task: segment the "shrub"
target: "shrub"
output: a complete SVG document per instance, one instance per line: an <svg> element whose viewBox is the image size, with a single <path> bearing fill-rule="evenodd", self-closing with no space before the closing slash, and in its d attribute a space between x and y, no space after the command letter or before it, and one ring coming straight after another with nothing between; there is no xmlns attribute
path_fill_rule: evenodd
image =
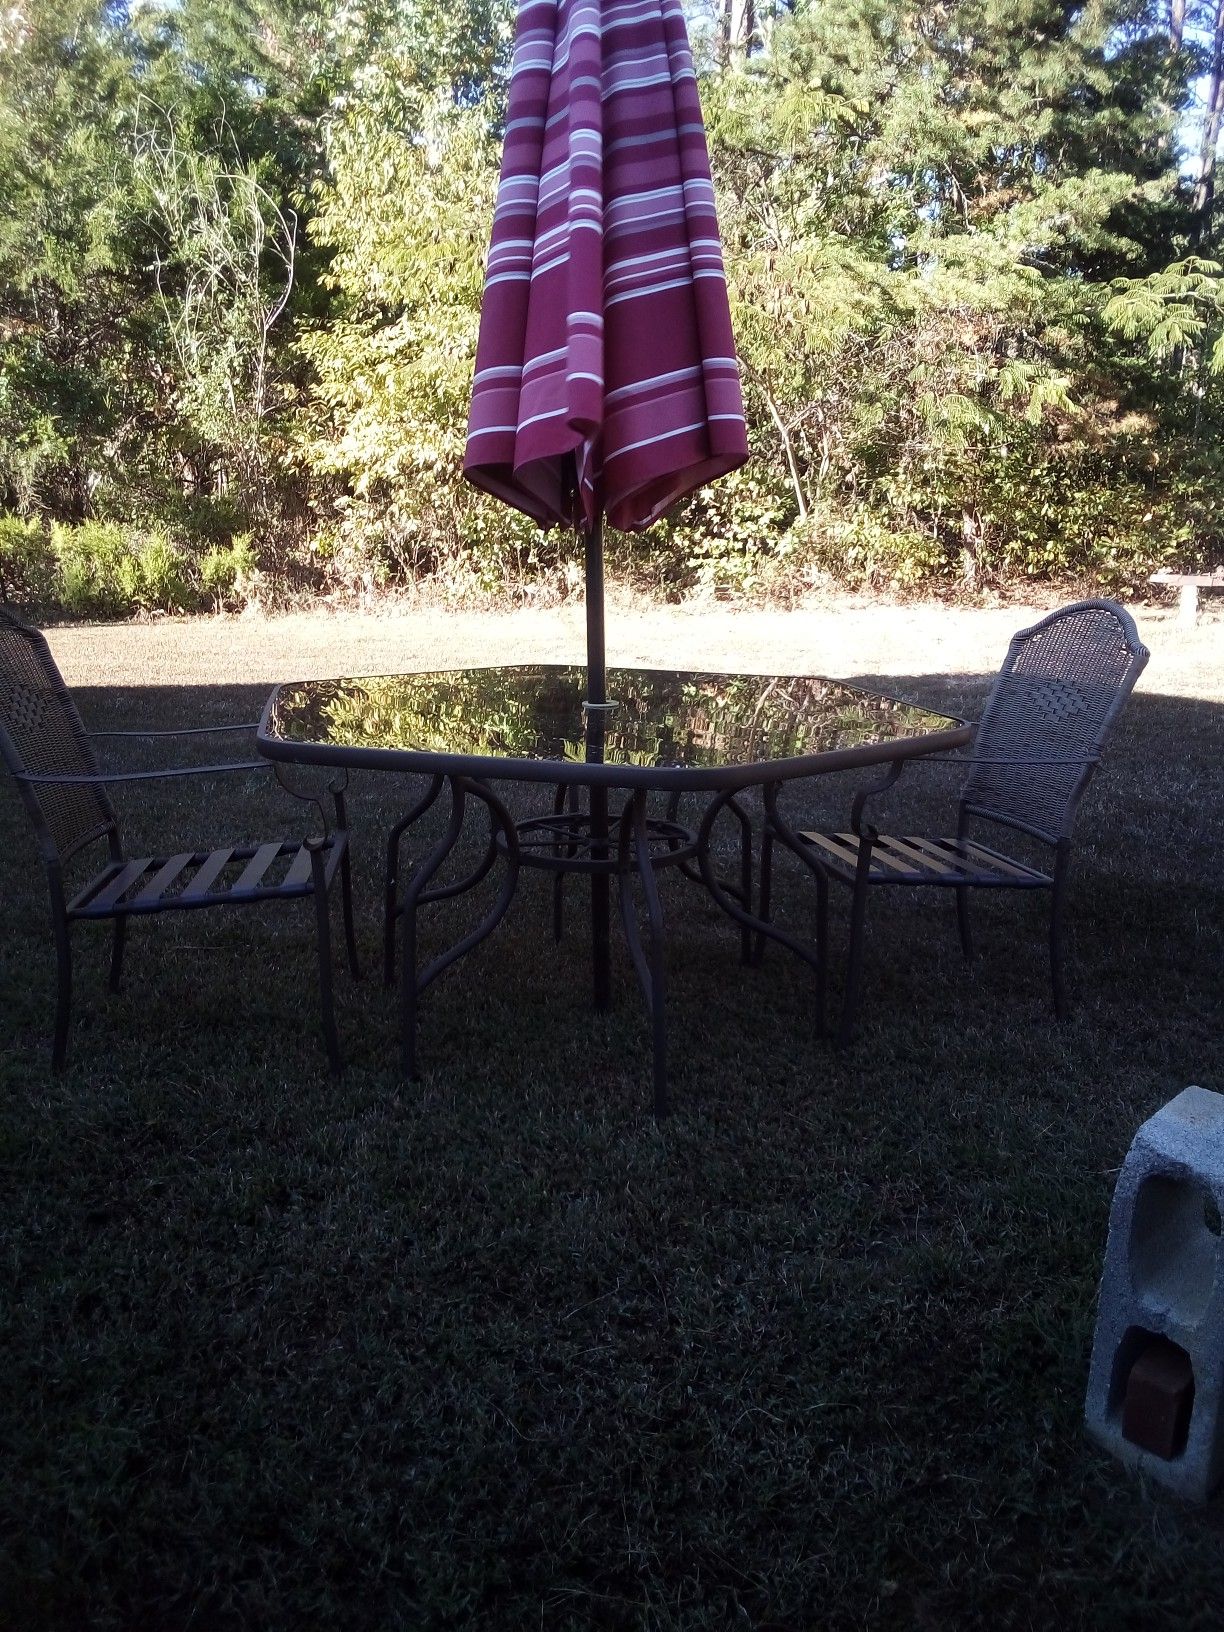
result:
<svg viewBox="0 0 1224 1632"><path fill-rule="evenodd" d="M630 541L626 539L621 549L652 577L677 589L696 589L717 595L751 593L763 589L787 567L786 529L794 513L794 497L777 473L761 460L733 473L712 487L703 489L681 506L669 520Z"/></svg>
<svg viewBox="0 0 1224 1632"><path fill-rule="evenodd" d="M56 598L65 611L77 616L122 617L139 610L184 611L197 606L199 597L191 581L189 565L181 549L163 533L145 531L116 523L89 521L74 526L55 524L51 530L51 546L57 570Z"/></svg>
<svg viewBox="0 0 1224 1632"><path fill-rule="evenodd" d="M213 546L199 558L198 573L202 592L219 609L232 604L252 599L260 577L258 559L249 534L241 534L233 539L228 546Z"/></svg>
<svg viewBox="0 0 1224 1632"><path fill-rule="evenodd" d="M50 606L56 598L56 565L48 533L38 522L11 515L0 516L0 594L6 599L17 599L37 607Z"/></svg>
<svg viewBox="0 0 1224 1632"><path fill-rule="evenodd" d="M790 529L790 545L796 564L802 563L813 574L827 576L854 588L909 590L946 573L948 562L946 547L937 536L913 526L896 525L884 514L865 508L841 511L830 508L813 511Z"/></svg>

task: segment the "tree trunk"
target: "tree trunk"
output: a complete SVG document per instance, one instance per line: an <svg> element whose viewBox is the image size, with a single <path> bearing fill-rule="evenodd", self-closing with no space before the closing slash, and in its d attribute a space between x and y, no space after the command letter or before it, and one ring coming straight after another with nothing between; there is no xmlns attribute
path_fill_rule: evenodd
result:
<svg viewBox="0 0 1224 1632"><path fill-rule="evenodd" d="M1187 0L1171 0L1170 7L1170 46L1172 51L1179 51L1183 46L1187 7Z"/></svg>
<svg viewBox="0 0 1224 1632"><path fill-rule="evenodd" d="M978 563L980 536L977 513L969 506L965 504L962 508L961 544L961 561L962 579L965 585L971 587L976 584L978 576Z"/></svg>
<svg viewBox="0 0 1224 1632"><path fill-rule="evenodd" d="M725 64L733 59L741 60L751 52L756 34L756 9L755 0L723 0L720 19L720 60Z"/></svg>
<svg viewBox="0 0 1224 1632"><path fill-rule="evenodd" d="M786 457L793 491L796 499L798 517L801 521L807 518L808 508L799 466L792 439L778 407L771 393L766 388L763 393Z"/></svg>
<svg viewBox="0 0 1224 1632"><path fill-rule="evenodd" d="M1209 50L1206 106L1198 172L1193 202L1197 225L1196 237L1199 242L1210 241L1213 231L1215 181L1221 133L1224 128L1224 0L1217 0Z"/></svg>

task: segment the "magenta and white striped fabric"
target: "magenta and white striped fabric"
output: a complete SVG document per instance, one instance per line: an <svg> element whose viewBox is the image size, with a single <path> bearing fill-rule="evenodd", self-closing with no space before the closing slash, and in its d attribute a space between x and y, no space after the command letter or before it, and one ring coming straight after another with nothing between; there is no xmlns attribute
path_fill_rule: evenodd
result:
<svg viewBox="0 0 1224 1632"><path fill-rule="evenodd" d="M545 524L593 522L601 510L621 530L644 529L682 496L745 462L747 439L705 137L681 0L520 0L500 187L487 270L464 470L468 479ZM582 515L574 514L570 454L576 455Z"/></svg>

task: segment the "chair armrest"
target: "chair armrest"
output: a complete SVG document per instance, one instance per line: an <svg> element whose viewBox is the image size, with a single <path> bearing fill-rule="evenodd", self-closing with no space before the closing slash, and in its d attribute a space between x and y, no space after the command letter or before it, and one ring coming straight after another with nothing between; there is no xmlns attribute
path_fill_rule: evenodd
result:
<svg viewBox="0 0 1224 1632"><path fill-rule="evenodd" d="M854 797L851 808L850 823L852 831L857 835L863 833L862 816L865 805L869 800L886 792L898 781L902 773L911 760L902 758L889 762L885 773L879 780L860 789Z"/></svg>
<svg viewBox="0 0 1224 1632"><path fill-rule="evenodd" d="M952 756L918 755L906 763L917 765L935 764L946 765L997 765L1001 766L1076 765L1100 764L1102 756L1098 753L1069 756Z"/></svg>
<svg viewBox="0 0 1224 1632"><path fill-rule="evenodd" d="M266 760L252 762L239 762L189 767L168 767L142 771L104 773L96 775L82 774L47 774L23 772L14 772L15 779L21 782L39 785L83 785L112 783L271 769L270 763Z"/></svg>
<svg viewBox="0 0 1224 1632"><path fill-rule="evenodd" d="M147 739L207 735L231 732L253 732L257 729L258 721L240 724L232 724L168 730L129 730L93 731L88 733L89 738L124 738Z"/></svg>

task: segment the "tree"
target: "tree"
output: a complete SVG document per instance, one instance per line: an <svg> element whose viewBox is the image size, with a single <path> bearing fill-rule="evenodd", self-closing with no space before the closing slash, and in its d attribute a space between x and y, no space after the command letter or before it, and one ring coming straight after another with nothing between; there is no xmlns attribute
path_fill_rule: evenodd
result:
<svg viewBox="0 0 1224 1632"><path fill-rule="evenodd" d="M392 9L362 13L359 28L340 30L334 43L338 86L325 127L326 173L315 189L312 239L332 257L324 281L335 297L332 310L302 341L316 376L302 452L312 471L332 487L330 535L344 574L374 581L442 568L474 552L496 576L507 564L491 540L490 507L458 479L486 253L499 161L498 141L514 13L507 0L468 0L463 6L413 0ZM499 539L526 540L527 532L500 516Z"/></svg>
<svg viewBox="0 0 1224 1632"><path fill-rule="evenodd" d="M1206 67L1204 104L1194 194L1194 208L1198 221L1198 235L1203 242L1213 242L1215 234L1215 181L1222 135L1224 131L1224 0L1214 0L1214 5L1206 7L1202 21Z"/></svg>
<svg viewBox="0 0 1224 1632"><path fill-rule="evenodd" d="M915 8L887 0L811 0L776 25L769 47L706 86L737 324L758 440L795 515L831 564L848 547L875 569L913 575L956 561L965 573L1067 566L1070 548L1055 514L1040 514L1039 488L1089 482L1140 495L1124 361L1111 373L1111 349L1100 317L1115 277L1146 277L1166 265L1170 244L1189 245L1191 211L1176 175L1175 112L1185 101L1185 64L1169 50L1167 18L1154 7L1125 3L1066 5L1050 0L951 0ZM1134 505L1118 501L1129 531Z"/></svg>
<svg viewBox="0 0 1224 1632"><path fill-rule="evenodd" d="M150 262L176 367L175 405L195 432L199 446L192 474L197 487L210 478L221 490L236 484L248 519L266 532L274 509L268 425L278 404L273 335L293 292L298 229L295 212L279 204L258 180L255 165L192 150L161 109L143 108L135 133L137 196L146 200L153 236Z"/></svg>
<svg viewBox="0 0 1224 1632"><path fill-rule="evenodd" d="M78 517L88 512L95 489L118 464L127 435L144 418L148 381L134 377L124 350L129 321L145 293L122 201L130 176L121 138L122 108L129 67L123 40L102 0L45 0L11 8L0 17L0 431L0 496L6 508Z"/></svg>

